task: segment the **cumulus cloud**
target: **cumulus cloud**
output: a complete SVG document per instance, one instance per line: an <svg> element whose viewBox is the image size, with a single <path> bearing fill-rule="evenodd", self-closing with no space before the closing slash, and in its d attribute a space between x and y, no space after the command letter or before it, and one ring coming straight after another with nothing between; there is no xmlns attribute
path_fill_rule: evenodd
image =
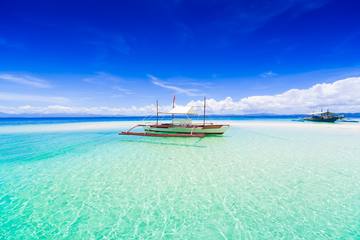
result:
<svg viewBox="0 0 360 240"><path fill-rule="evenodd" d="M360 77L353 77L336 81L332 83L320 83L306 89L292 89L276 95L252 96L238 100L228 97L222 100L208 99L207 102L208 112L219 114L242 114L265 113L290 114L307 113L316 110L329 108L330 110L338 112L360 112ZM0 106L0 112L13 114L30 113L53 114L53 113L78 114L113 115L146 115L155 113L155 105L150 105L139 107L136 106L119 108L113 107L74 107L58 105L52 105L45 107L38 107L26 105L25 106L13 107ZM186 105L193 106L202 106L202 100L197 101L191 101ZM171 107L165 105L164 109Z"/></svg>
<svg viewBox="0 0 360 240"><path fill-rule="evenodd" d="M24 74L16 74L4 73L0 73L0 80L14 83L18 84L25 85L37 88L50 88L51 86L49 82L43 79L42 79L32 76Z"/></svg>
<svg viewBox="0 0 360 240"><path fill-rule="evenodd" d="M354 77L336 81L332 83L325 83L317 84L307 89L292 89L277 95L254 96L243 98L237 101L236 101L229 97L219 101L212 99L208 100L209 111L215 113L230 113L239 114L262 113L271 113L286 114L305 113L322 108L329 108L334 111L345 112L360 112L360 77ZM187 105L192 105L201 104L201 101L192 101Z"/></svg>

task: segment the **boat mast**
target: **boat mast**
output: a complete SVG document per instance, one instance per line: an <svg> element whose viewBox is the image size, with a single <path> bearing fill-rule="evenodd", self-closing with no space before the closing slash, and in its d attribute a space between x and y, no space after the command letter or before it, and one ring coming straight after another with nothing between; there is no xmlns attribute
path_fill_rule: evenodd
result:
<svg viewBox="0 0 360 240"><path fill-rule="evenodd" d="M203 124L205 127L206 113L206 97L204 97L203 110Z"/></svg>
<svg viewBox="0 0 360 240"><path fill-rule="evenodd" d="M176 97L174 94L173 99L172 106L173 110L175 107L175 103ZM172 114L172 124L174 120L174 114Z"/></svg>
<svg viewBox="0 0 360 240"><path fill-rule="evenodd" d="M158 100L156 100L156 125L158 125L158 118L159 114L158 107Z"/></svg>

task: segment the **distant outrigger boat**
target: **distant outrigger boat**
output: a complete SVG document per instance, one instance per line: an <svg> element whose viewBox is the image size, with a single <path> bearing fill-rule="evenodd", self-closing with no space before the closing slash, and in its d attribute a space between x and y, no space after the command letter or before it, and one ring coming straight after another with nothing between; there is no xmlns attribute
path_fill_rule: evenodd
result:
<svg viewBox="0 0 360 240"><path fill-rule="evenodd" d="M324 111L319 112L315 112L310 114L312 116L308 117L306 117L302 120L308 121L319 122L324 122L333 123L338 120L340 120L344 118L344 115L342 115L330 112L328 109L327 111L323 112Z"/></svg>
<svg viewBox="0 0 360 240"><path fill-rule="evenodd" d="M159 108L158 101L156 103L156 122L148 124L139 124L134 126L128 130L118 134L125 135L145 136L160 137L203 137L210 134L219 135L223 134L230 126L227 124L217 124L206 122L206 98L204 98L203 111L203 116L202 123L193 123L191 117L189 116L198 114L194 111L194 106L183 107L175 106L175 96L173 102L173 107L170 111L166 112L159 112ZM172 116L171 122L163 123L159 122L159 114L170 115ZM132 130L138 127L143 127L144 132L133 132ZM188 117L185 119L176 119L175 116L177 115L184 115Z"/></svg>

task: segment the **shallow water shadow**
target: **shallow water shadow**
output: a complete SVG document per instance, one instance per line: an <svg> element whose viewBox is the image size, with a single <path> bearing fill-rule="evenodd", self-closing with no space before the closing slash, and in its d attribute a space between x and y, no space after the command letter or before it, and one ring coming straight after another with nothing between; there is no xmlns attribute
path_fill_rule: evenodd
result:
<svg viewBox="0 0 360 240"><path fill-rule="evenodd" d="M191 144L175 143L166 142L150 141L138 139L136 140L128 139L122 139L118 141L125 142L143 143L151 144L160 145L177 146L186 147L205 148L208 146L199 145L195 145L200 142L201 139L197 140L194 144Z"/></svg>
<svg viewBox="0 0 360 240"><path fill-rule="evenodd" d="M272 135L264 133L257 131L247 129L243 131L246 131L253 134L269 138L271 138L283 141L291 141L291 139L277 136Z"/></svg>

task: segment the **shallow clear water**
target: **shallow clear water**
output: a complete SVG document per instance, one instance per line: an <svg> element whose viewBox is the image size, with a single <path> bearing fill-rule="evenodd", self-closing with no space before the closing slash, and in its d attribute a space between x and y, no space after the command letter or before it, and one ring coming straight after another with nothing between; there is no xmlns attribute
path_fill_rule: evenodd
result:
<svg viewBox="0 0 360 240"><path fill-rule="evenodd" d="M250 124L239 128L234 126L222 137L210 137L202 139L166 138L153 138L126 136L118 136L116 131L111 129L78 131L34 132L21 133L17 132L0 133L0 239L199 239L360 239L360 133L351 128L317 128L312 125L287 126L255 125Z"/></svg>

